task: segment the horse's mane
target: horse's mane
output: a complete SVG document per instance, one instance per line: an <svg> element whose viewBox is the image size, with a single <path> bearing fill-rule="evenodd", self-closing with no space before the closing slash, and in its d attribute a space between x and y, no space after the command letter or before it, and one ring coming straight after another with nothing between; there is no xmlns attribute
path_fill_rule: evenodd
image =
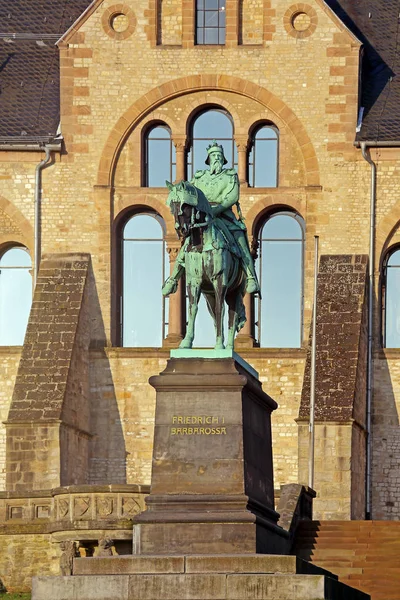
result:
<svg viewBox="0 0 400 600"><path fill-rule="evenodd" d="M169 195L167 202L168 207L173 201L178 201L182 204L187 204L194 207L199 211L211 216L212 216L212 210L209 202L203 191L187 181L182 181L170 188L173 192L173 196Z"/></svg>

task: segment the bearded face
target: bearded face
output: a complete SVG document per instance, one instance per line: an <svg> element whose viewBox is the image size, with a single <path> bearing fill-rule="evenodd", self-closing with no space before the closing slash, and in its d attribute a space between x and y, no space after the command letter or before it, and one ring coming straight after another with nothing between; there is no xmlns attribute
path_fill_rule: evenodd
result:
<svg viewBox="0 0 400 600"><path fill-rule="evenodd" d="M221 153L217 152L216 152L210 155L210 173L213 174L218 174L222 171L223 165L223 157Z"/></svg>

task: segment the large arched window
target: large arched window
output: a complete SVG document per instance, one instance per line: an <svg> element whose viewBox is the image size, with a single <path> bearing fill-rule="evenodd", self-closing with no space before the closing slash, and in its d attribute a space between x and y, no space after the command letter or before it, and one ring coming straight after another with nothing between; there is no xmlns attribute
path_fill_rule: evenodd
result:
<svg viewBox="0 0 400 600"><path fill-rule="evenodd" d="M196 43L199 45L221 45L225 44L226 30L226 0L196 0Z"/></svg>
<svg viewBox="0 0 400 600"><path fill-rule="evenodd" d="M384 264L383 277L382 301L383 315L383 346L389 348L400 348L400 248L398 247L389 251Z"/></svg>
<svg viewBox="0 0 400 600"><path fill-rule="evenodd" d="M251 136L251 141L248 156L248 182L251 187L277 187L278 183L278 131L276 127L271 124L264 124L254 129Z"/></svg>
<svg viewBox="0 0 400 600"><path fill-rule="evenodd" d="M129 347L160 347L167 333L168 300L164 300L161 291L162 285L169 272L169 264L168 255L166 251L164 222L157 213L137 213L127 221L123 229L122 242L122 274L121 313L122 321L121 328L122 346Z"/></svg>
<svg viewBox="0 0 400 600"><path fill-rule="evenodd" d="M27 249L21 246L14 246L1 254L0 259L0 345L21 345L23 344L32 301L32 279L30 271L31 267L31 259Z"/></svg>
<svg viewBox="0 0 400 600"><path fill-rule="evenodd" d="M175 181L176 177L176 152L175 147L172 141L170 129L164 124L159 123L147 130L144 140L144 153L145 151L144 172L145 186L150 187L165 187L165 181Z"/></svg>
<svg viewBox="0 0 400 600"><path fill-rule="evenodd" d="M215 107L207 110L201 113L195 118L191 124L190 137L190 147L187 157L187 176L189 180L193 178L195 171L205 169L205 161L207 157L207 148L215 138L218 143L223 145L225 156L228 162L226 168L237 167L237 149L234 140L234 131L232 118L226 110Z"/></svg>
<svg viewBox="0 0 400 600"><path fill-rule="evenodd" d="M265 221L259 233L259 256L256 262L256 266L261 288L261 299L255 297L255 331L256 339L260 347L295 348L301 346L302 340L303 275L304 222L298 215L288 212L280 212L273 215Z"/></svg>

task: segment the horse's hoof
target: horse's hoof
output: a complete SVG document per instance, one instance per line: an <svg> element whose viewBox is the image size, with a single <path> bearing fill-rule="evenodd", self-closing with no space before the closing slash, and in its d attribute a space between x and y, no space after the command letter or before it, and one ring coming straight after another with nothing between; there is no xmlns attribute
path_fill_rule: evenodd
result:
<svg viewBox="0 0 400 600"><path fill-rule="evenodd" d="M193 341L191 340L186 340L184 339L179 346L180 349L191 349Z"/></svg>

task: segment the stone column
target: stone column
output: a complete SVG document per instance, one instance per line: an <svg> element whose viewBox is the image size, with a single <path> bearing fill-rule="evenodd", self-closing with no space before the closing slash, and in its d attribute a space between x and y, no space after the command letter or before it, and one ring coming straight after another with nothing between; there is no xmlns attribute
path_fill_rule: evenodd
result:
<svg viewBox="0 0 400 600"><path fill-rule="evenodd" d="M176 151L176 181L180 181L185 179L185 159L186 137L184 136L174 136L173 141Z"/></svg>
<svg viewBox="0 0 400 600"><path fill-rule="evenodd" d="M246 187L248 186L247 175L247 160L248 140L247 136L245 137L234 138L236 143L238 151L238 174L240 185Z"/></svg>
<svg viewBox="0 0 400 600"><path fill-rule="evenodd" d="M182 329L182 279L179 282L177 291L169 296L168 332L167 338L163 342L164 347L177 347L183 338ZM170 274L172 274L180 247L178 246L169 246L167 250L170 260Z"/></svg>

